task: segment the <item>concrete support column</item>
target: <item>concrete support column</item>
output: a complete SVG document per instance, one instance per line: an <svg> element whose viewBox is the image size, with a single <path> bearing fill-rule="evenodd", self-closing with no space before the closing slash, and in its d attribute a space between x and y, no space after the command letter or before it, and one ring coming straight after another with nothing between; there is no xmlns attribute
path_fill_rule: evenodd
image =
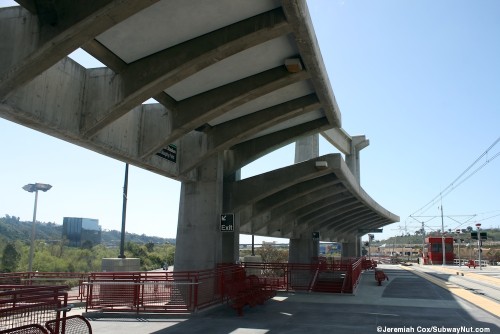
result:
<svg viewBox="0 0 500 334"><path fill-rule="evenodd" d="M319 240L313 240L312 233L305 233L299 238L290 239L289 246L289 263L311 263L311 259L319 256Z"/></svg>
<svg viewBox="0 0 500 334"><path fill-rule="evenodd" d="M175 258L174 271L202 270L215 268L217 263L222 262L222 233L220 229L220 216L223 212L223 159L221 154L216 154L197 169L197 181L183 182L181 188ZM232 238L224 236L225 241Z"/></svg>
<svg viewBox="0 0 500 334"><path fill-rule="evenodd" d="M369 140L366 139L365 136L353 136L351 144L351 154L346 154L345 159L346 163L349 168L351 172L355 177L359 184L360 182L360 156L359 152L361 150L369 145Z"/></svg>
<svg viewBox="0 0 500 334"><path fill-rule="evenodd" d="M342 243L342 257L359 257L360 255L361 240L360 237L354 236Z"/></svg>
<svg viewBox="0 0 500 334"><path fill-rule="evenodd" d="M312 231L301 234L299 238L290 239L289 246L289 263L311 263L311 259L314 257L318 257L319 253L319 242L312 239ZM315 134L311 136L301 138L296 142L295 151L295 163L306 161L319 156L319 134Z"/></svg>
<svg viewBox="0 0 500 334"><path fill-rule="evenodd" d="M234 213L234 232L221 232L222 236L222 257L221 259L222 263L235 263L239 261L239 242L240 228L239 230L240 222L240 214L232 212L231 194L226 193L224 196L223 209L223 213ZM237 170L231 175L225 177L224 182L232 182L237 181L241 179L241 170Z"/></svg>

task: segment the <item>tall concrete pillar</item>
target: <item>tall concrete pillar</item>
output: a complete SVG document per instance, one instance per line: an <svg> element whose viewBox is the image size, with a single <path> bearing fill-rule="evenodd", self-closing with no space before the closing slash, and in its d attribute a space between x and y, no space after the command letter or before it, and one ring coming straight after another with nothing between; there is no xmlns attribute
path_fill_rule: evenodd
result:
<svg viewBox="0 0 500 334"><path fill-rule="evenodd" d="M362 136L353 136L351 143L351 152L345 156L346 163L351 172L355 177L359 184L360 182L360 153L359 155L360 150L368 146L370 141L366 139L364 135Z"/></svg>
<svg viewBox="0 0 500 334"><path fill-rule="evenodd" d="M342 243L342 257L359 257L360 255L361 242L361 238L357 236L353 236L349 238L347 238L349 239Z"/></svg>
<svg viewBox="0 0 500 334"><path fill-rule="evenodd" d="M223 209L223 213L234 213L234 232L222 232L222 257L221 259L222 263L236 263L239 259L239 242L240 228L239 230L240 222L239 213L232 212L231 194L225 193L224 196ZM230 182L239 181L241 178L241 170L237 170L234 174L225 177L223 182Z"/></svg>
<svg viewBox="0 0 500 334"><path fill-rule="evenodd" d="M312 233L305 233L298 238L291 238L289 242L289 263L311 263L311 259L319 257L319 240L313 240Z"/></svg>
<svg viewBox="0 0 500 334"><path fill-rule="evenodd" d="M319 253L319 241L313 240L312 235L313 230L302 234L297 238L291 238L289 244L289 263L310 263L313 257L318 257ZM310 136L301 138L296 142L295 151L295 163L306 161L319 156L319 135L317 134Z"/></svg>
<svg viewBox="0 0 500 334"><path fill-rule="evenodd" d="M202 166L197 168L197 181L182 182L181 188L178 223L176 242L175 262L174 267L176 271L182 271L212 269L219 263L223 262L222 247L223 236L220 227L220 216L223 212L223 156L219 154L207 160ZM225 242L231 237L224 235Z"/></svg>

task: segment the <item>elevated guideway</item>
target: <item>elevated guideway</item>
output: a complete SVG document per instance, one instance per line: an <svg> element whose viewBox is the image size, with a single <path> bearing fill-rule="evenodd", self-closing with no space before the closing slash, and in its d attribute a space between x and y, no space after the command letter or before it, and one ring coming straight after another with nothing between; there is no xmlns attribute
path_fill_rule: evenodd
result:
<svg viewBox="0 0 500 334"><path fill-rule="evenodd" d="M364 136L351 136L342 128L341 115L328 78L305 1L245 0L123 1L111 0L88 2L33 0L18 0L19 6L0 9L0 28L3 37L0 43L0 117L4 118L80 146L182 182L177 240L176 267L183 270L211 268L217 263L237 261L239 233L287 237L301 241L290 246L300 253L311 245L311 232L318 232L322 240L343 241L350 256L358 255L360 235L398 221L399 217L386 210L365 193L359 183L359 151L370 143ZM319 134L323 135L342 154L308 158L303 162L247 180L240 180L240 168L280 147ZM99 68L86 68L67 56L79 48L83 49L106 66ZM224 213L232 213L235 217L234 234L221 234L219 217ZM193 260L193 253L201 256Z"/></svg>

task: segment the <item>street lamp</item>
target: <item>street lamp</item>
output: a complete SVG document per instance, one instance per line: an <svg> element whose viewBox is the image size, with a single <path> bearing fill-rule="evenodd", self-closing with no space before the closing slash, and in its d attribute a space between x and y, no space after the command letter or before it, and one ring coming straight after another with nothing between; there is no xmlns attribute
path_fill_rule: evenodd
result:
<svg viewBox="0 0 500 334"><path fill-rule="evenodd" d="M49 191L52 187L52 186L48 184L36 183L34 184L29 184L24 186L23 189L29 192L35 192L35 196L34 209L32 226L31 237L30 249L29 258L28 272L32 272L32 266L34 250L35 230L36 215L37 207L38 191L40 190L44 192Z"/></svg>

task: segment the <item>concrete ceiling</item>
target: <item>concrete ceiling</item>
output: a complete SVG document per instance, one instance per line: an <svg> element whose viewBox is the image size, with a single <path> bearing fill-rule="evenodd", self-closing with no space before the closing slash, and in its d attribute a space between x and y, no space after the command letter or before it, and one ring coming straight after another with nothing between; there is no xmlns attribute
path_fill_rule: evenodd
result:
<svg viewBox="0 0 500 334"><path fill-rule="evenodd" d="M266 153L290 143L303 136L320 133L344 154L352 154L352 138L341 128L340 113L325 70L305 0L290 1L266 0L253 1L243 0L108 0L84 2L40 0L19 0L20 7L0 9L0 30L7 32L0 48L0 59L5 66L0 71L0 116L59 138L180 181L196 180L196 167L215 154L229 152L233 157L224 172L230 174ZM70 59L67 55L80 47L104 64L105 68L87 69ZM163 153L173 147L177 150L176 162L167 159ZM392 223L399 218L384 213L385 217L376 226ZM380 207L375 206L370 209L380 217ZM353 178L354 185L344 185L351 189L359 187ZM159 103L142 104L152 98ZM365 193L363 202L370 207ZM326 220L320 228L328 228Z"/></svg>

